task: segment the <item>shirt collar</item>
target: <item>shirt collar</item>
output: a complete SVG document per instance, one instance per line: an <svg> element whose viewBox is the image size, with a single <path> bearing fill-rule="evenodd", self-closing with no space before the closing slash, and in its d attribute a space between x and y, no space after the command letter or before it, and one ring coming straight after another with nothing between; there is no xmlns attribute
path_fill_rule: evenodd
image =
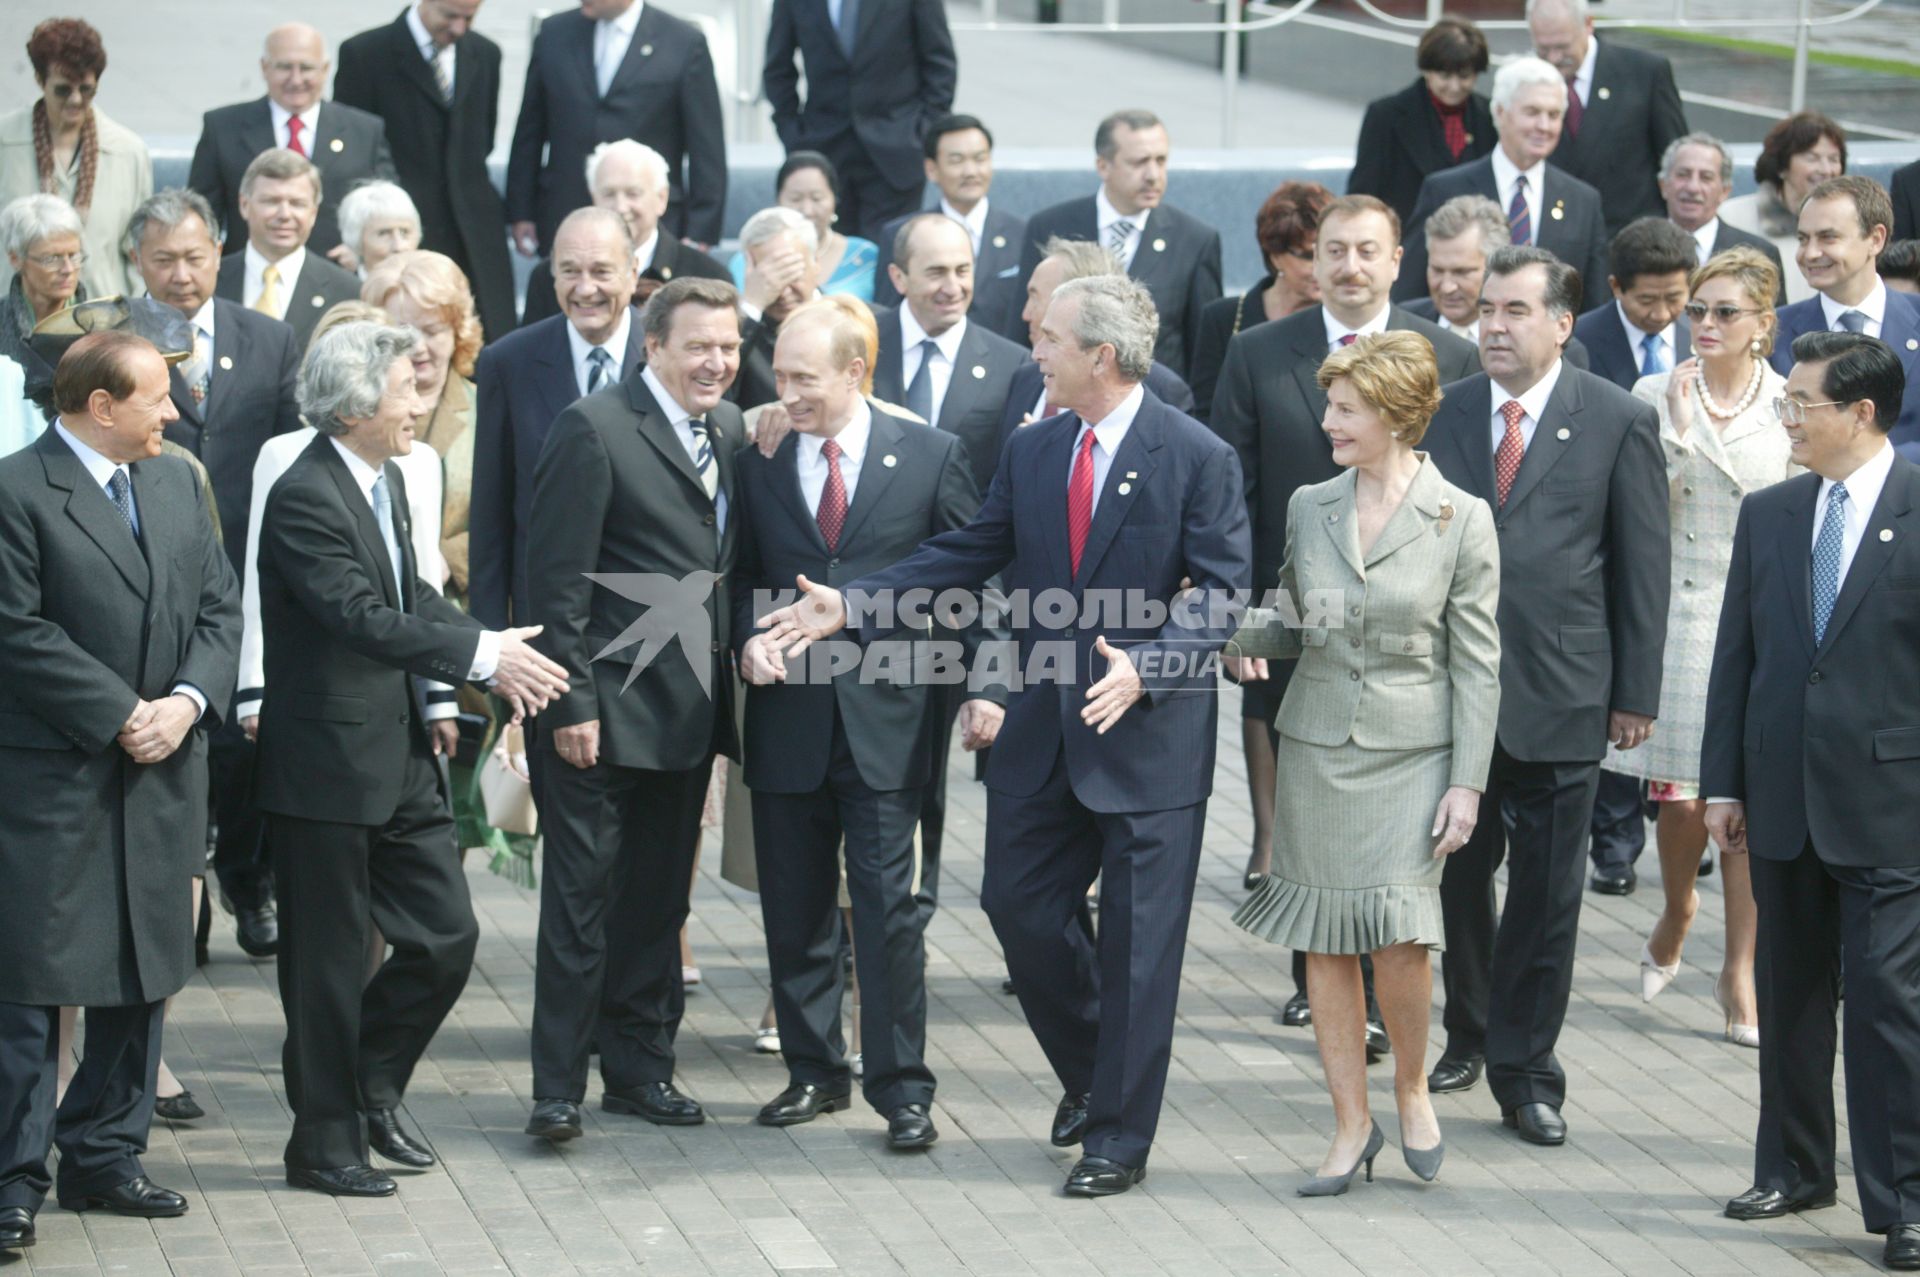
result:
<svg viewBox="0 0 1920 1277"><path fill-rule="evenodd" d="M287 121L293 114L269 97L269 106L276 138L286 127ZM314 136L321 104L317 102L299 114L303 124L304 139L310 139ZM310 152L312 148L310 140L302 142Z"/></svg>
<svg viewBox="0 0 1920 1277"><path fill-rule="evenodd" d="M628 344L632 314L631 306L623 310L619 323L614 332L600 347L607 350L617 365L623 364ZM574 363L579 366L587 359L590 351L596 347L584 338L569 321L567 328L567 334Z"/></svg>
<svg viewBox="0 0 1920 1277"><path fill-rule="evenodd" d="M928 339L928 335L912 313L910 306L903 301L898 310L902 334L902 353L912 350ZM950 365L956 364L959 347L965 335L967 321L964 317L934 340L937 348Z"/></svg>
<svg viewBox="0 0 1920 1277"><path fill-rule="evenodd" d="M1632 322L1620 301L1616 297L1615 302L1616 312L1629 340L1629 344L1637 354L1642 351L1644 338L1649 335L1657 335L1663 343L1671 347L1675 345L1675 324L1671 323L1657 334L1650 334L1640 328Z"/></svg>
<svg viewBox="0 0 1920 1277"><path fill-rule="evenodd" d="M1512 190L1515 180L1522 175L1527 177L1530 191L1537 196L1542 193L1546 160L1537 161L1533 167L1526 170L1520 170L1497 142L1491 153L1497 190L1503 203L1510 203Z"/></svg>
<svg viewBox="0 0 1920 1277"><path fill-rule="evenodd" d="M1443 314L1437 314L1437 321L1442 328L1448 331L1459 333L1464 339L1477 343L1478 335L1478 321L1468 325L1459 325L1454 323Z"/></svg>
<svg viewBox="0 0 1920 1277"><path fill-rule="evenodd" d="M407 7L405 19L411 34L424 59L432 62L438 50L430 34L426 29L418 14L418 2Z"/></svg>
<svg viewBox="0 0 1920 1277"><path fill-rule="evenodd" d="M1543 413L1565 366L1563 360L1557 360L1552 368L1525 393L1517 396L1510 393L1495 380L1492 384L1492 398L1493 416L1498 419L1503 404L1509 400L1517 399L1527 417L1537 424L1542 420Z"/></svg>
<svg viewBox="0 0 1920 1277"><path fill-rule="evenodd" d="M843 458L857 470L861 465L871 438L872 411L864 398L859 398L849 421L834 438L839 445ZM810 466L818 463L825 440L820 436L797 432L802 463Z"/></svg>
<svg viewBox="0 0 1920 1277"><path fill-rule="evenodd" d="M1102 242L1106 240L1106 233L1109 227L1116 222L1126 221L1137 231L1143 231L1150 211L1145 208L1131 215L1121 214L1110 201L1103 185L1096 191L1096 219Z"/></svg>
<svg viewBox="0 0 1920 1277"><path fill-rule="evenodd" d="M659 380L651 367L643 367L641 375L644 384L660 409L668 418L670 424L676 428L691 419L691 414L683 408Z"/></svg>
<svg viewBox="0 0 1920 1277"><path fill-rule="evenodd" d="M1321 309L1328 345L1333 345L1350 332L1358 336L1380 333L1386 331L1387 321L1391 307L1390 303L1382 305L1377 314L1357 329L1349 329L1323 305Z"/></svg>
<svg viewBox="0 0 1920 1277"><path fill-rule="evenodd" d="M1717 216L1710 219L1699 228L1691 233L1699 249L1700 262L1703 264L1713 252L1713 248L1717 240L1721 221Z"/></svg>
<svg viewBox="0 0 1920 1277"><path fill-rule="evenodd" d="M1863 519L1869 517L1890 474L1895 452L1890 442L1884 440L1878 451L1843 480L1847 486L1849 505L1860 511ZM1822 477L1819 490L1819 499L1823 506L1835 481Z"/></svg>
<svg viewBox="0 0 1920 1277"><path fill-rule="evenodd" d="M214 303L214 299L210 296L193 316L189 317L189 323L204 332L210 339L213 335L215 330L215 319L216 309Z"/></svg>
<svg viewBox="0 0 1920 1277"><path fill-rule="evenodd" d="M636 247L634 257L637 274L644 274L651 266L660 244L660 233L657 226L647 239Z"/></svg>
<svg viewBox="0 0 1920 1277"><path fill-rule="evenodd" d="M1108 416L1096 423L1082 423L1092 430L1098 443L1110 458L1114 456L1134 421L1144 401L1144 386L1137 383L1129 393ZM1076 451L1079 445L1079 437L1077 433L1075 441Z"/></svg>
<svg viewBox="0 0 1920 1277"><path fill-rule="evenodd" d="M329 441L346 465L357 486L371 506L373 485L385 470L376 470L357 454L347 447L338 436L330 436Z"/></svg>
<svg viewBox="0 0 1920 1277"><path fill-rule="evenodd" d="M988 199L984 197L978 201L970 213L964 215L957 211L943 195L940 202L940 211L953 220L963 225L978 244L984 234L988 208ZM1100 197L1104 199L1104 188Z"/></svg>
<svg viewBox="0 0 1920 1277"><path fill-rule="evenodd" d="M605 20L611 29L630 39L635 30L644 7L644 0L637 0L625 12L609 20Z"/></svg>
<svg viewBox="0 0 1920 1277"><path fill-rule="evenodd" d="M1574 78L1577 84L1588 87L1592 84L1597 57L1598 39L1590 34L1586 52Z"/></svg>
<svg viewBox="0 0 1920 1277"><path fill-rule="evenodd" d="M89 475L100 488L105 489L115 472L126 467L113 461L98 452L67 429L62 421L56 420L54 424L58 434L74 453Z"/></svg>
<svg viewBox="0 0 1920 1277"><path fill-rule="evenodd" d="M1881 325L1884 333L1884 320L1887 302L1887 291L1883 280L1876 277L1873 291L1856 306L1846 306L1834 301L1824 293L1819 294L1821 306L1828 331L1835 328L1841 315L1852 310L1858 310L1870 320Z"/></svg>
<svg viewBox="0 0 1920 1277"><path fill-rule="evenodd" d="M262 277L266 268L271 265L278 273L278 282L282 287L291 288L296 284L304 258L304 244L277 262L270 262L259 249L255 240L250 237L244 250L247 269L254 278Z"/></svg>

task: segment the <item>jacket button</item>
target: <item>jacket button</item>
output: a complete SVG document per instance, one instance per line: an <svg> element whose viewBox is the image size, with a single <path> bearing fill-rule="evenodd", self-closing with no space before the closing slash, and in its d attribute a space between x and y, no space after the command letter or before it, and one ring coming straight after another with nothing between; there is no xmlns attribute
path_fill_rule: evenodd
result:
<svg viewBox="0 0 1920 1277"><path fill-rule="evenodd" d="M1693 579L1683 579L1683 587L1688 588L1692 588L1694 584Z"/></svg>
<svg viewBox="0 0 1920 1277"><path fill-rule="evenodd" d="M1355 669L1354 671L1350 671L1350 681L1359 681L1361 678L1361 673Z"/></svg>
<svg viewBox="0 0 1920 1277"><path fill-rule="evenodd" d="M710 646L710 652L716 654L721 651L721 644L717 641L713 641Z"/></svg>
<svg viewBox="0 0 1920 1277"><path fill-rule="evenodd" d="M839 567L841 562L839 558L836 557L829 560L829 568L835 568Z"/></svg>
<svg viewBox="0 0 1920 1277"><path fill-rule="evenodd" d="M1689 542L1693 542L1697 540L1697 535L1692 532L1688 532L1685 537Z"/></svg>
<svg viewBox="0 0 1920 1277"><path fill-rule="evenodd" d="M401 725L406 725L409 721L409 714L403 713L398 716L398 723Z"/></svg>
<svg viewBox="0 0 1920 1277"><path fill-rule="evenodd" d="M1357 649L1363 645L1363 640L1358 636L1352 636L1350 639L1350 646Z"/></svg>
<svg viewBox="0 0 1920 1277"><path fill-rule="evenodd" d="M1349 615L1358 618L1361 614L1361 609L1360 605L1356 604L1349 607Z"/></svg>
<svg viewBox="0 0 1920 1277"><path fill-rule="evenodd" d="M1063 631L1063 637L1069 639L1074 638L1074 629L1071 627L1066 627Z"/></svg>
<svg viewBox="0 0 1920 1277"><path fill-rule="evenodd" d="M1810 673L1808 680L1810 684L1817 684L1821 682L1823 676L1820 670L1815 670Z"/></svg>
<svg viewBox="0 0 1920 1277"><path fill-rule="evenodd" d="M712 514L708 514L703 521L706 526L713 526L716 522L716 516Z"/></svg>
<svg viewBox="0 0 1920 1277"><path fill-rule="evenodd" d="M1693 489L1689 486L1683 486L1683 495L1689 496L1693 495Z"/></svg>

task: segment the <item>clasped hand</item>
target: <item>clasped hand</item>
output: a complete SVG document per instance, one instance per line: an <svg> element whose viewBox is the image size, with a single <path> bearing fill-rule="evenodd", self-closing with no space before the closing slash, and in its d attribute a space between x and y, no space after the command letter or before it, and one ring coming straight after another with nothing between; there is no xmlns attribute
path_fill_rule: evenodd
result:
<svg viewBox="0 0 1920 1277"><path fill-rule="evenodd" d="M140 700L117 736L117 742L134 762L148 765L165 760L175 752L200 716L201 707L190 697L181 692L157 701Z"/></svg>

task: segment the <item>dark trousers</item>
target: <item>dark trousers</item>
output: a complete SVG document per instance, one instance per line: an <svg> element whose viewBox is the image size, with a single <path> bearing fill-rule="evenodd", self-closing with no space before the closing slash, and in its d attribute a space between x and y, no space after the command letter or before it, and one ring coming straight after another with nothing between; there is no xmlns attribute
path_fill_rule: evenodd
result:
<svg viewBox="0 0 1920 1277"><path fill-rule="evenodd" d="M1442 965L1445 998L1446 1058L1486 1057L1489 1084L1504 1111L1535 1101L1561 1107L1566 1077L1553 1053L1569 1000L1583 886L1585 852L1599 765L1518 761L1496 744L1476 829L1466 846L1448 858L1441 885L1447 950ZM1509 863L1508 894L1496 928L1494 874L1504 859Z"/></svg>
<svg viewBox="0 0 1920 1277"><path fill-rule="evenodd" d="M1081 804L1070 787L1063 754L1056 754L1049 777L1035 794L1021 799L990 791L982 904L1002 945L1027 1020L1067 1094L1092 1094L1083 1152L1138 1167L1145 1164L1157 1126L1169 1065L1179 983L1207 803L1165 811L1115 814L1092 811ZM1097 941L1086 922L1085 893L1098 875L1102 887Z"/></svg>
<svg viewBox="0 0 1920 1277"><path fill-rule="evenodd" d="M271 868L264 844L265 818L253 801L256 746L235 721L224 721L209 737L208 756L213 815L217 831L212 864L220 889L238 908L254 908L266 902L273 889Z"/></svg>
<svg viewBox="0 0 1920 1277"><path fill-rule="evenodd" d="M849 124L845 132L838 134L821 148L833 161L840 179L836 210L837 226L842 232L879 242L884 226L893 219L919 211L925 186L923 173L917 169L910 175L910 185L903 191L881 173Z"/></svg>
<svg viewBox="0 0 1920 1277"><path fill-rule="evenodd" d="M844 977L840 956L839 849L844 835L846 883L851 904L854 960L860 986L863 1093L876 1110L887 1115L908 1103L931 1104L936 1082L925 1061L926 1005L924 942L913 894L913 834L921 813L921 790L876 791L863 782L836 711L828 773L823 787L807 794L752 792L755 844L774 1004L790 1081L844 1090L850 1079L841 1024Z"/></svg>
<svg viewBox="0 0 1920 1277"><path fill-rule="evenodd" d="M1790 862L1750 857L1753 887L1758 908L1757 985L1761 1029L1760 1110L1755 1149L1755 1184L1791 1194L1820 1194L1834 1189L1836 1133L1832 1092L1838 996L1845 985L1845 1063L1853 1168L1867 1231L1880 1233L1897 1223L1920 1223L1920 930L1920 869L1846 867L1823 862L1810 843Z"/></svg>
<svg viewBox="0 0 1920 1277"><path fill-rule="evenodd" d="M86 1008L82 1060L56 1112L59 1007L0 1002L0 1208L21 1207L37 1212L53 1182L45 1165L50 1148L59 1148L59 1197L64 1198L100 1193L144 1174L141 1163L152 1121L165 1003Z"/></svg>
<svg viewBox="0 0 1920 1277"><path fill-rule="evenodd" d="M1596 870L1623 871L1632 867L1644 850L1646 842L1645 780L1604 770L1600 774L1591 824L1590 858Z"/></svg>
<svg viewBox="0 0 1920 1277"><path fill-rule="evenodd" d="M931 719L930 780L919 792L920 876L915 899L916 914L922 931L930 923L938 903L938 891L947 796L947 773L955 724L961 706L969 696L965 685L947 684L934 688L936 703Z"/></svg>
<svg viewBox="0 0 1920 1277"><path fill-rule="evenodd" d="M685 1007L677 936L689 910L690 885L712 755L687 771L651 771L600 763L580 769L554 754L551 734L543 731L536 747L543 755L539 797L544 844L531 1051L535 1099L585 1100L590 1044L598 1044L603 1079L609 1089L626 1089L674 1078L674 1039Z"/></svg>
<svg viewBox="0 0 1920 1277"><path fill-rule="evenodd" d="M366 1161L365 1110L398 1108L412 1071L465 986L479 936L443 787L434 762L417 754L409 758L401 801L384 825L368 826L268 815L269 835L280 899L281 946L277 973L288 1027L282 1062L295 1124L284 1155L289 1168L323 1169ZM369 982L366 973L369 922L383 933L393 951Z"/></svg>

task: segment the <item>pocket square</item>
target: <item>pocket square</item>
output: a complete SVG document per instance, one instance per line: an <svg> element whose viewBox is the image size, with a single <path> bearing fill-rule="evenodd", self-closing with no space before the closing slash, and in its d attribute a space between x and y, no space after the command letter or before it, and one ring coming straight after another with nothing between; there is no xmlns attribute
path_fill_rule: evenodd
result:
<svg viewBox="0 0 1920 1277"><path fill-rule="evenodd" d="M1020 266L1016 263L1007 267L996 274L996 278L1007 279L1016 277Z"/></svg>

